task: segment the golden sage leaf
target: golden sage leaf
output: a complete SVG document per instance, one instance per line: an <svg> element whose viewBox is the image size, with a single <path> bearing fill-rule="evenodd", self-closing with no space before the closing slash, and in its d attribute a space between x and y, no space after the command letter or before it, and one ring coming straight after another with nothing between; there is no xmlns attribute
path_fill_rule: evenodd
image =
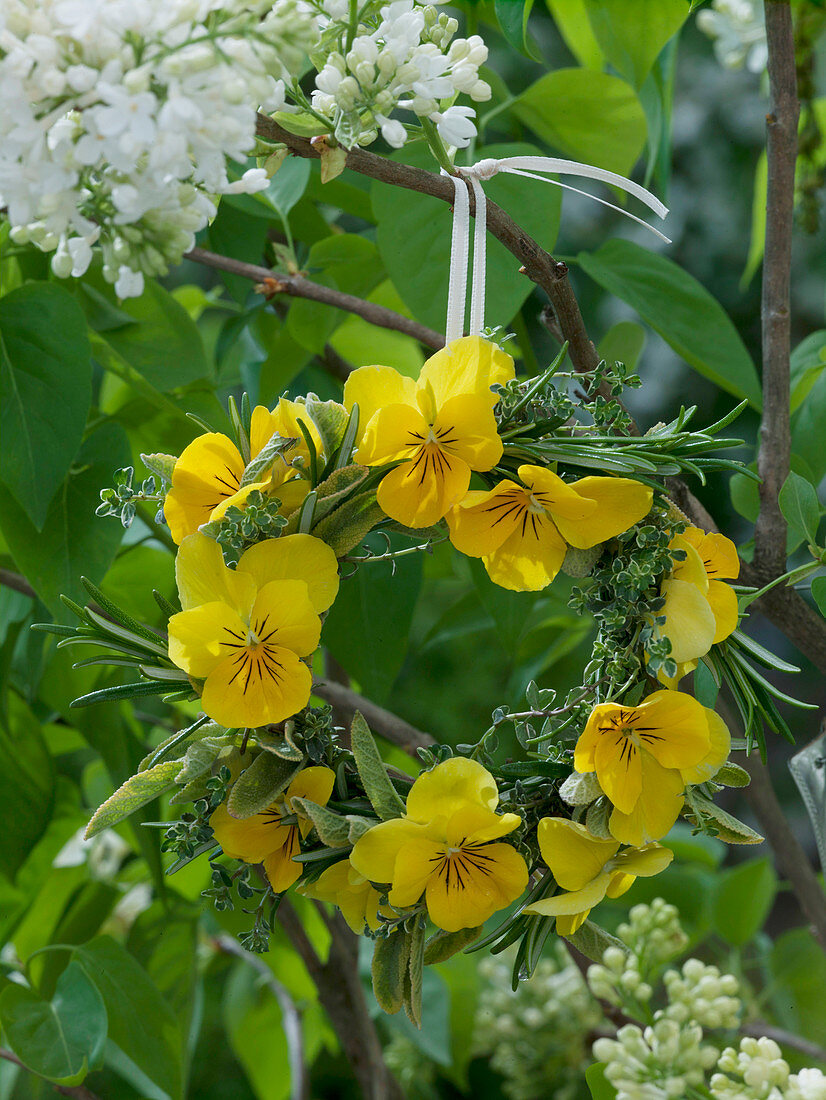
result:
<svg viewBox="0 0 826 1100"><path fill-rule="evenodd" d="M313 527L312 534L329 544L338 558L342 557L358 546L367 535L384 517L384 513L376 501L375 492L369 491L357 495L347 500Z"/></svg>
<svg viewBox="0 0 826 1100"><path fill-rule="evenodd" d="M423 967L424 962L425 940L425 921L420 919L410 936L410 952L404 978L404 1006L407 1016L417 1029L421 1029L422 1015Z"/></svg>
<svg viewBox="0 0 826 1100"><path fill-rule="evenodd" d="M730 761L722 766L713 777L713 782L727 787L740 788L746 787L751 783L751 778L748 772L740 766Z"/></svg>
<svg viewBox="0 0 826 1100"><path fill-rule="evenodd" d="M481 934L482 926L462 929L455 932L438 931L426 941L424 953L424 965L434 965L446 961L454 955L476 940Z"/></svg>
<svg viewBox="0 0 826 1100"><path fill-rule="evenodd" d="M706 823L710 820L717 831L718 838L726 843L735 844L758 844L763 842L764 838L735 817L727 812L705 797L695 792L692 799L692 803ZM690 816L696 817L695 813Z"/></svg>
<svg viewBox="0 0 826 1100"><path fill-rule="evenodd" d="M391 782L370 729L360 712L356 710L351 727L351 746L357 769L369 801L382 821L400 817L406 812L405 804L396 791Z"/></svg>
<svg viewBox="0 0 826 1100"><path fill-rule="evenodd" d="M231 789L227 802L227 809L232 818L245 819L263 811L284 791L301 767L301 761L297 764L270 753L261 752L240 775Z"/></svg>
<svg viewBox="0 0 826 1100"><path fill-rule="evenodd" d="M135 811L174 786L176 778L181 769L181 760L174 760L160 763L152 768L132 776L100 806L91 819L84 835L87 840L122 821Z"/></svg>
<svg viewBox="0 0 826 1100"><path fill-rule="evenodd" d="M304 798L291 798L291 804L298 806L301 810L312 822L322 843L329 848L345 848L350 846L349 836L350 830L350 825L346 818L325 807Z"/></svg>
<svg viewBox="0 0 826 1100"><path fill-rule="evenodd" d="M375 820L357 815L346 815L346 819L349 824L348 840L351 845L355 845L358 839L372 827L375 825Z"/></svg>
<svg viewBox="0 0 826 1100"><path fill-rule="evenodd" d="M385 938L378 938L375 943L372 965L372 982L374 994L379 1007L389 1015L396 1014L403 1007L405 999L405 980L408 972L411 944L411 935L400 928Z"/></svg>
<svg viewBox="0 0 826 1100"><path fill-rule="evenodd" d="M153 454L145 454L141 453L140 457L145 467L152 473L166 481L171 483L175 465L178 460L175 456L161 453Z"/></svg>
<svg viewBox="0 0 826 1100"><path fill-rule="evenodd" d="M626 955L630 953L628 947L618 939L590 920L586 920L582 926L570 935L565 937L572 946L584 956L592 962L601 963L605 950L609 947L619 947Z"/></svg>

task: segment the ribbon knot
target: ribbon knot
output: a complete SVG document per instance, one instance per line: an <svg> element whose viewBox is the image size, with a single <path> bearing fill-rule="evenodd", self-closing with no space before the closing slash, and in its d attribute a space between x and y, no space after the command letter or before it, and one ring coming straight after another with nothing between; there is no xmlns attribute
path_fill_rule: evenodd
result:
<svg viewBox="0 0 826 1100"><path fill-rule="evenodd" d="M486 198L482 183L501 172L533 178L576 192L605 205L644 226L667 243L672 243L661 232L640 218L606 200L550 177L549 173L574 175L599 181L618 188L637 198L662 219L669 211L655 196L642 186L616 173L578 162L542 156L518 156L500 159L485 158L470 166L457 166L453 175L442 169L442 175L448 175L454 187L454 204L446 329L447 344L463 335L467 298L467 279L470 248L470 215L469 188L473 190L475 202L475 221L473 235L473 262L470 300L469 335L480 335L484 327L486 248Z"/></svg>

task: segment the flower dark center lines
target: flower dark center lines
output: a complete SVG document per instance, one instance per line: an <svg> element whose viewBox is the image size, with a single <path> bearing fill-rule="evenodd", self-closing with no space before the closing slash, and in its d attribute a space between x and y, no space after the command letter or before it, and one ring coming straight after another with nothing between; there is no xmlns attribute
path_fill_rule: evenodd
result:
<svg viewBox="0 0 826 1100"><path fill-rule="evenodd" d="M491 876L493 869L494 857L484 852L487 842L476 844L471 842L456 848L449 848L430 858L430 862L435 865L433 871L438 878L444 879L445 887L448 891L452 889L461 890L468 888L471 879L476 875Z"/></svg>

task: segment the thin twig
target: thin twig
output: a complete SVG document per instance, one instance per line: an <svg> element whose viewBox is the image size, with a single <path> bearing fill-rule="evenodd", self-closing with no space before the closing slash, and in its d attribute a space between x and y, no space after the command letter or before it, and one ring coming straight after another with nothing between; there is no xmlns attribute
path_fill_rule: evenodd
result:
<svg viewBox="0 0 826 1100"><path fill-rule="evenodd" d="M49 1082L31 1070L14 1054L8 1049L0 1048L0 1058L17 1066L32 1074L51 1086L58 1094L80 1100L101 1100L101 1098L83 1085L73 1086L60 1085Z"/></svg>
<svg viewBox="0 0 826 1100"><path fill-rule="evenodd" d="M310 1083L304 1055L304 1045L301 1018L297 1008L288 991L275 977L272 971L260 957L244 949L238 941L228 934L220 933L211 940L216 948L222 953L231 955L245 962L256 971L263 983L274 995L281 1009L283 1027L286 1041L290 1071L290 1093L292 1100L310 1100Z"/></svg>
<svg viewBox="0 0 826 1100"><path fill-rule="evenodd" d="M185 258L200 264L247 278L255 282L268 297L283 293L289 296L315 301L338 308L359 316L377 326L397 331L412 337L427 347L437 350L444 346L444 337L435 331L388 308L344 292L321 285L296 274L283 274L261 266L240 261L199 248L195 248L186 254Z"/></svg>
<svg viewBox="0 0 826 1100"><path fill-rule="evenodd" d="M403 719L347 687L330 680L315 680L313 687L313 693L330 704L350 722L356 711L360 712L372 730L403 749L413 756L417 748L426 747L434 743L434 737L414 727Z"/></svg>
<svg viewBox="0 0 826 1100"><path fill-rule="evenodd" d="M790 0L765 0L770 106L766 119L767 183L766 228L761 301L764 404L757 467L762 480L760 487L760 510L755 529L755 564L760 574L770 580L785 570L787 525L779 507L778 494L790 470L790 282L799 106L797 94L794 33Z"/></svg>

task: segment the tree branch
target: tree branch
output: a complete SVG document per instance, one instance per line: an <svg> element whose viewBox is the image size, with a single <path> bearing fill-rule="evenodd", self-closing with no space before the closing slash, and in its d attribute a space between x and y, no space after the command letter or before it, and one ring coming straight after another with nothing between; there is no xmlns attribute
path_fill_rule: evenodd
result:
<svg viewBox="0 0 826 1100"><path fill-rule="evenodd" d="M564 337L569 343L569 354L576 370L583 373L592 373L600 360L589 338L572 288L567 278L567 265L557 261L532 238L499 205L487 200L487 228L520 262L524 274L544 290L549 297ZM454 200L454 186L447 177L403 164L358 148L348 151L346 163L348 168L371 178L433 196L451 205ZM320 153L309 140L289 133L267 116L258 114L257 133L266 140L283 143L296 155L305 158L319 159ZM475 209L471 198L471 213Z"/></svg>
<svg viewBox="0 0 826 1100"><path fill-rule="evenodd" d="M764 408L761 425L758 470L763 482L760 486L760 509L755 530L755 567L767 580L785 570L787 525L778 505L778 494L790 471L790 279L799 104L797 95L794 34L790 0L765 0L770 96L770 110L766 118L767 182L766 231L761 300Z"/></svg>
<svg viewBox="0 0 826 1100"><path fill-rule="evenodd" d="M370 1014L358 971L358 952L355 936L340 919L334 917L335 927L331 929L331 945L328 961L322 962L309 940L298 915L285 898L279 906L278 917L288 937L302 959L318 991L319 999L335 1030L344 1053L361 1088L364 1100L404 1100L401 1089L385 1063L380 1038Z"/></svg>
<svg viewBox="0 0 826 1100"><path fill-rule="evenodd" d="M401 332L412 337L426 346L436 350L444 347L444 337L435 331L388 308L365 300L352 295L311 281L299 275L283 274L264 267L229 258L200 248L194 248L183 257L203 265L247 278L259 284L261 292L270 297L282 293L294 297L315 301L350 312L377 326Z"/></svg>
<svg viewBox="0 0 826 1100"><path fill-rule="evenodd" d="M331 704L347 721L351 721L356 711L360 712L373 732L377 733L398 746L411 755L415 755L416 748L432 745L435 739L430 735L414 727L401 718L345 686L330 680L316 680L313 686L313 693Z"/></svg>
<svg viewBox="0 0 826 1100"><path fill-rule="evenodd" d="M785 817L772 785L768 768L761 763L759 757L751 756L745 758L742 763L751 776L751 783L743 792L758 820L763 831L775 854L779 868L790 883L804 914L813 927L814 933L824 950L826 950L826 894L820 884L808 858Z"/></svg>
<svg viewBox="0 0 826 1100"><path fill-rule="evenodd" d="M815 1062L826 1064L826 1050L811 1041L769 1024L758 1021L744 1024L738 1029L740 1034L756 1038L765 1037L773 1040L779 1045L788 1047L800 1053Z"/></svg>
<svg viewBox="0 0 826 1100"><path fill-rule="evenodd" d="M83 1085L73 1086L60 1085L49 1082L31 1070L14 1054L8 1049L0 1048L0 1058L17 1066L48 1084L60 1095L72 1097L76 1100L101 1100L101 1098Z"/></svg>

